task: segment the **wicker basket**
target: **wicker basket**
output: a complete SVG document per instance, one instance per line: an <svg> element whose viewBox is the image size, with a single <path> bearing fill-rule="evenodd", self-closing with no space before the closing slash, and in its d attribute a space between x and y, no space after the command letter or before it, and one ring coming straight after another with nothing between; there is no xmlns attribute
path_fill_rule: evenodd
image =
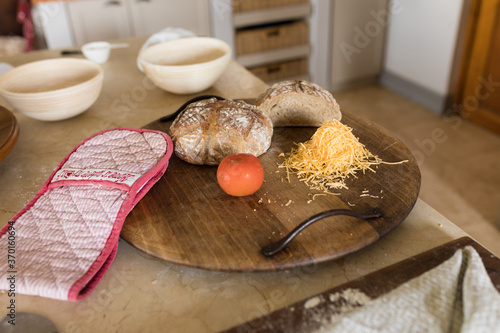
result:
<svg viewBox="0 0 500 333"><path fill-rule="evenodd" d="M241 12L267 9L285 6L301 4L310 2L307 0L232 0L233 12Z"/></svg>
<svg viewBox="0 0 500 333"><path fill-rule="evenodd" d="M306 22L302 21L261 28L254 28L245 30L241 30L236 33L236 52L238 56L248 54L283 48L299 45L308 44L308 27Z"/></svg>
<svg viewBox="0 0 500 333"><path fill-rule="evenodd" d="M262 80L266 82L270 82L277 81L289 78L308 74L308 63L307 59L299 59L295 60L269 64L262 66L257 67L249 68L249 71Z"/></svg>

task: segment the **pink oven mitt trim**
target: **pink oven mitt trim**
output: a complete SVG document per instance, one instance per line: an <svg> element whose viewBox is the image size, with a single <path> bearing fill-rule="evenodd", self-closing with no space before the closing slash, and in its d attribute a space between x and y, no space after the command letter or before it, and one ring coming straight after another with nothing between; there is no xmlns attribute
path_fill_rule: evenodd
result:
<svg viewBox="0 0 500 333"><path fill-rule="evenodd" d="M50 192L68 189L75 192L91 190L99 191L109 189L119 198L123 198L113 222L111 229L101 237L108 236L100 252L90 266L80 275L70 274L70 281L65 281L62 288L55 275L54 280L54 287L49 286L51 281L46 275L37 279L37 272L29 271L29 267L22 267L22 258L17 261L17 274L21 279L16 292L65 300L75 301L85 298L97 285L111 264L117 252L119 235L126 217L132 209L149 190L161 177L167 169L169 159L173 151L173 145L169 136L164 132L140 129L119 128L100 132L81 142L58 166L32 200L6 225L0 231L2 245L7 249L6 245L7 233L10 226L16 227L16 222L25 214L35 207L38 201ZM160 149L151 149L155 154L152 162L150 157L145 165L138 162L134 164L134 158L139 159L144 155L139 151L135 156L133 150L137 149L137 145L126 146L111 147L111 151L107 152L106 140L110 137L114 140L120 141L122 135L137 138L136 134L141 134L139 148L148 148L145 142L149 143L148 139L159 143ZM123 169L148 168L144 170L119 170L112 168L79 168L77 164L94 164L86 159L88 147L92 151L90 155L104 153L104 164L108 163L107 156L114 156L108 161L114 163L113 159L132 159L130 163L125 160ZM0 289L8 289L6 278L0 275ZM5 263L0 262L0 274L5 274L9 269ZM89 225L89 229L93 228L92 222L84 221ZM17 242L16 246L22 248L24 244ZM44 230L41 230L38 236L43 237ZM46 267L52 263L48 261ZM73 162L77 167L71 166ZM26 250L27 256L30 249ZM66 263L69 267L72 263ZM100 145L102 140L102 150Z"/></svg>

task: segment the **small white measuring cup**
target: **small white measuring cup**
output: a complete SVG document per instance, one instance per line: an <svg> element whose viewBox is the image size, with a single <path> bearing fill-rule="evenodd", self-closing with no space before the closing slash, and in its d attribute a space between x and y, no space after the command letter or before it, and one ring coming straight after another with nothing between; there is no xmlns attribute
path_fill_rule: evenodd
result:
<svg viewBox="0 0 500 333"><path fill-rule="evenodd" d="M101 41L96 41L98 42L93 42L85 44L82 46L81 50L83 54L86 58L99 64L103 64L108 60L110 53L111 49L118 48L124 48L130 45L125 43L123 44L110 44L109 42Z"/></svg>

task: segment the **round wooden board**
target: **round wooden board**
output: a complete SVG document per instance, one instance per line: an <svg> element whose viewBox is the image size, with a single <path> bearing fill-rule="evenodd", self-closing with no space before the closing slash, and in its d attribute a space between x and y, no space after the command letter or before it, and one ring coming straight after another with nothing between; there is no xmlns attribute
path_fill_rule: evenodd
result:
<svg viewBox="0 0 500 333"><path fill-rule="evenodd" d="M216 180L217 167L192 165L172 156L166 173L132 211L126 219L121 234L122 238L137 248L147 253L170 262L198 268L223 271L268 271L286 269L336 259L361 249L375 242L402 222L412 209L418 197L421 179L419 168L412 154L404 144L376 125L353 115L344 112L342 122L353 128L353 132L371 152L388 162L409 161L401 164L392 165L382 164L375 168L376 172L361 173L347 181L348 190L338 190L339 195L325 195L313 190L292 174L290 183L286 179L286 172L277 165L284 160L278 154L290 151L295 144L309 139L317 128L297 127L275 128L271 148L259 158L266 172L264 185L253 195L245 197L232 197L224 193L219 187ZM310 226L291 242L285 250L272 257L261 255L261 247L278 240L307 218L320 212L336 208L342 208L365 212L376 208L382 212L383 218L365 220L343 216L326 218ZM146 128L168 132L170 123L152 122Z"/></svg>
<svg viewBox="0 0 500 333"><path fill-rule="evenodd" d="M19 129L18 124L16 119L12 113L6 109L0 106L0 162L8 155L15 145L17 141L19 133Z"/></svg>

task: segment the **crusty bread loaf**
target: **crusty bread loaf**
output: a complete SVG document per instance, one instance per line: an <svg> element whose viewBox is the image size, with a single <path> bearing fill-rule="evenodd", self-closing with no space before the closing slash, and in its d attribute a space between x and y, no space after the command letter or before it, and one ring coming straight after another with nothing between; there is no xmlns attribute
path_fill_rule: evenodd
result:
<svg viewBox="0 0 500 333"><path fill-rule="evenodd" d="M241 101L227 100L218 100L214 97L189 104L175 119L170 128L170 134L174 143L176 156L192 164L209 165L218 165L227 155L238 153L246 153L258 156L264 153L270 147L273 130L272 124L269 118L254 106Z"/></svg>
<svg viewBox="0 0 500 333"><path fill-rule="evenodd" d="M262 111L270 117L274 127L293 126L321 126L324 122L334 120L332 119L341 120L341 114L340 108L330 92L313 83L302 80L290 80L276 83L261 94L256 100L255 105Z"/></svg>

